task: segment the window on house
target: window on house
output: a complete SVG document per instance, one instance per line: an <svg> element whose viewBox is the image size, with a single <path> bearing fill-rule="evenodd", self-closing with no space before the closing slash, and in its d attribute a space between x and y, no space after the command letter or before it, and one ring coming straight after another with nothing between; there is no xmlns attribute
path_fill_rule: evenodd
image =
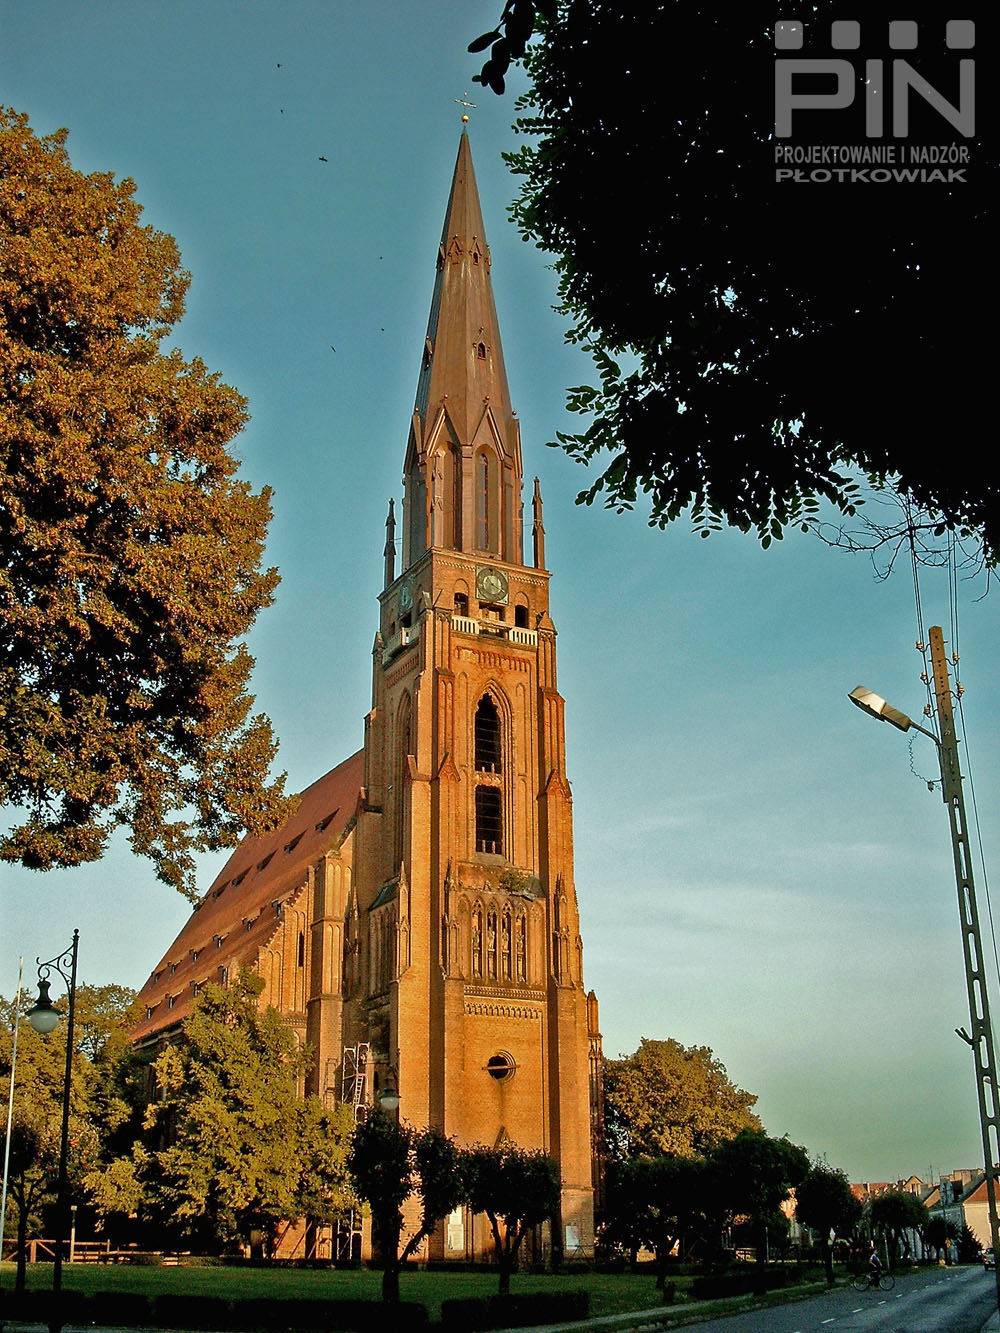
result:
<svg viewBox="0 0 1000 1333"><path fill-rule="evenodd" d="M476 851L501 855L503 851L502 824L502 797L499 788L484 785L476 787L475 798L476 840Z"/></svg>

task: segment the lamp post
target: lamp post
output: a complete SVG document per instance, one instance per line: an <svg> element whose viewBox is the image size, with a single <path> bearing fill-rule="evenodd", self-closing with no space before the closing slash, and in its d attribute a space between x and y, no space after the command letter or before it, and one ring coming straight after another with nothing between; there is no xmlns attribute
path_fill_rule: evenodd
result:
<svg viewBox="0 0 1000 1333"><path fill-rule="evenodd" d="M68 1137L75 1013L76 985L79 931L74 929L71 945L46 963L37 958L39 994L34 1006L28 1011L27 1017L33 1028L41 1034L51 1033L58 1024L60 1012L53 1004L49 995L51 972L56 972L67 985L67 1029L59 1163L58 1168L55 1242L53 1272L53 1308L49 1324L51 1333L59 1333L62 1323L58 1307L58 1299L62 1284L62 1249L66 1233Z"/></svg>
<svg viewBox="0 0 1000 1333"><path fill-rule="evenodd" d="M962 1029L955 1029L974 1053L991 1239L994 1255L1000 1253L997 1207L998 1162L1000 1158L1000 1097L987 990L987 981L974 884L970 846L943 634L939 626L929 630L936 710L941 737L912 721L907 715L889 706L883 698L860 686L848 695L852 702L867 713L904 731L912 728L931 738L937 747L944 801L948 810L962 934L965 971L971 1023L971 1036ZM996 1269L997 1301L1000 1310L1000 1269Z"/></svg>

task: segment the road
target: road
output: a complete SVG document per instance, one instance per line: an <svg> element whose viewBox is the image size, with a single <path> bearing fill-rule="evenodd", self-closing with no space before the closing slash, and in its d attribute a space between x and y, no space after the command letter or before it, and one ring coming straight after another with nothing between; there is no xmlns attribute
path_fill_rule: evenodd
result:
<svg viewBox="0 0 1000 1333"><path fill-rule="evenodd" d="M849 1288L770 1310L723 1318L698 1324L699 1333L880 1333L979 1333L989 1316L997 1311L997 1292L993 1273L985 1274L980 1266L965 1266L948 1269L938 1269L901 1278L891 1292L858 1293Z"/></svg>

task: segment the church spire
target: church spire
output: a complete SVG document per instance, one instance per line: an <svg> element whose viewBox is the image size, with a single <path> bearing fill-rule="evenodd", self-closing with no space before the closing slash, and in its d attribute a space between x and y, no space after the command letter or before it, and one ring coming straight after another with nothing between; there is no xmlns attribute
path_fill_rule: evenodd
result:
<svg viewBox="0 0 1000 1333"><path fill-rule="evenodd" d="M429 547L453 549L521 564L521 464L519 426L511 405L490 275L491 263L467 134L462 133L437 256L437 270L405 466L404 539L403 564L406 569Z"/></svg>

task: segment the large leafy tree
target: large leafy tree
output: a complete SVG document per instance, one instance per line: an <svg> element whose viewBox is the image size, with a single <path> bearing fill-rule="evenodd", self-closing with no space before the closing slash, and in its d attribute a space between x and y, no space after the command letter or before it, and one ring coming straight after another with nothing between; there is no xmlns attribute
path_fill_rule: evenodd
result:
<svg viewBox="0 0 1000 1333"><path fill-rule="evenodd" d="M887 1240L890 1264L894 1266L902 1259L909 1260L912 1250L909 1237L910 1232L921 1233L928 1222L929 1215L926 1207L912 1192L900 1190L890 1190L876 1196L870 1201L869 1216L872 1229Z"/></svg>
<svg viewBox="0 0 1000 1333"><path fill-rule="evenodd" d="M790 1142L786 1137L773 1138L761 1130L742 1130L738 1135L717 1147L711 1157L717 1197L730 1223L746 1218L755 1237L758 1261L764 1263L768 1251L767 1230L772 1225L777 1233L787 1233L787 1222L781 1210L793 1190L805 1179L811 1165L805 1149Z"/></svg>
<svg viewBox="0 0 1000 1333"><path fill-rule="evenodd" d="M760 1122L752 1109L758 1098L733 1084L722 1063L707 1046L684 1047L674 1039L661 1040L642 1038L638 1049L630 1055L605 1062L605 1122L609 1153L618 1159L667 1155L681 1157L703 1156L714 1147L745 1129L760 1129Z"/></svg>
<svg viewBox="0 0 1000 1333"><path fill-rule="evenodd" d="M260 567L270 508L268 490L256 493L240 479L229 445L246 420L246 401L202 364L160 346L182 313L188 281L173 238L143 224L132 181L74 171L65 148L66 131L37 138L24 116L0 107L0 805L12 808L15 825L0 841L0 856L40 870L98 859L113 828L127 825L135 852L151 858L161 879L193 894L193 851L233 845L244 831L260 832L288 813L281 781L267 782L275 747L266 717L253 716L247 687L253 662L240 640L272 597L278 575Z"/></svg>
<svg viewBox="0 0 1000 1333"><path fill-rule="evenodd" d="M57 1183L65 1067L65 1028L60 1024L50 1035L37 1034L23 1016L32 1001L23 997L20 1009L16 1069L13 1064L14 1003L0 999L0 1101L6 1108L12 1074L14 1090L8 1194L13 1204L13 1228L17 1244L17 1286L24 1287L25 1242L32 1228L43 1226L45 1208L52 1202ZM127 1086L134 1063L127 1035L134 1014L135 992L113 984L94 986L82 983L77 986L74 1050L71 1065L70 1106L67 1177L71 1200L86 1201L85 1180L129 1118ZM0 1133L0 1156L2 1160L5 1133Z"/></svg>
<svg viewBox="0 0 1000 1333"><path fill-rule="evenodd" d="M520 1248L528 1229L556 1215L560 1200L560 1180L558 1164L541 1150L522 1149L508 1141L493 1148L479 1145L464 1151L462 1160L467 1200L474 1212L485 1214L489 1221L499 1273L499 1294L508 1295L511 1274L516 1268Z"/></svg>
<svg viewBox="0 0 1000 1333"><path fill-rule="evenodd" d="M982 335L981 313L996 301L987 204L996 186L997 152L986 131L989 110L981 98L975 136L961 139L920 96L911 96L907 145L958 141L972 160L959 179L916 183L775 182L774 9L753 3L731 8L680 2L622 5L611 0L512 0L474 49L490 47L480 80L501 93L508 64L523 54L531 83L517 127L532 140L510 160L524 182L514 214L525 237L554 255L569 338L592 351L600 380L570 391L568 406L588 419L584 429L558 438L572 456L603 469L580 498L628 508L645 492L654 523L665 524L688 510L702 534L726 523L756 532L765 546L789 525L813 523L822 499L851 513L858 469L878 484L894 478L902 496L955 530L971 529L994 560L1000 550L1000 473L995 451L976 450L974 468L941 465L941 442L960 436L959 451L976 447L961 423L992 419L990 341ZM919 50L900 53L888 45L893 6L878 0L863 9L864 56L884 59L887 73L902 53L945 99L958 103L956 59L976 52L948 50L940 6L917 0L905 15L919 24ZM825 145L865 143L865 88L859 75L851 110L797 112L796 141ZM829 56L829 22L842 14L831 0L815 0L795 10L810 43L800 54ZM975 5L978 48L988 47L986 11Z"/></svg>
<svg viewBox="0 0 1000 1333"><path fill-rule="evenodd" d="M834 1284L833 1263L830 1239L832 1233L849 1234L861 1217L862 1205L852 1192L845 1173L822 1162L813 1162L805 1176L796 1187L796 1216L803 1225L817 1232L829 1286Z"/></svg>
<svg viewBox="0 0 1000 1333"><path fill-rule="evenodd" d="M641 1157L623 1164L627 1188L623 1195L614 1198L616 1212L634 1208L634 1226L642 1242L652 1250L656 1258L657 1286L662 1288L665 1283L667 1259L677 1245L682 1255L688 1255L705 1234L712 1175L709 1165L704 1158L663 1156L655 1158ZM609 1203L613 1196L609 1182Z"/></svg>
<svg viewBox="0 0 1000 1333"><path fill-rule="evenodd" d="M136 1210L143 1222L216 1253L253 1244L257 1234L263 1250L271 1254L282 1222L302 1216L325 1223L354 1202L345 1166L353 1120L344 1108L328 1113L313 1099L300 1099L297 1086L307 1063L290 1028L274 1008L258 1005L264 981L245 969L229 988L207 984L183 1028L183 1041L164 1048L153 1064L157 1096L146 1107L144 1139L135 1141L131 1149L92 1173L87 1182L101 1215L113 1222L114 1216Z"/></svg>
<svg viewBox="0 0 1000 1333"><path fill-rule="evenodd" d="M463 1200L465 1187L462 1157L454 1142L433 1126L420 1131L376 1109L355 1131L347 1163L358 1195L370 1204L374 1235L383 1264L382 1299L388 1302L399 1302L399 1278L402 1267L427 1235ZM403 1243L405 1202L415 1193L420 1196L419 1220Z"/></svg>

